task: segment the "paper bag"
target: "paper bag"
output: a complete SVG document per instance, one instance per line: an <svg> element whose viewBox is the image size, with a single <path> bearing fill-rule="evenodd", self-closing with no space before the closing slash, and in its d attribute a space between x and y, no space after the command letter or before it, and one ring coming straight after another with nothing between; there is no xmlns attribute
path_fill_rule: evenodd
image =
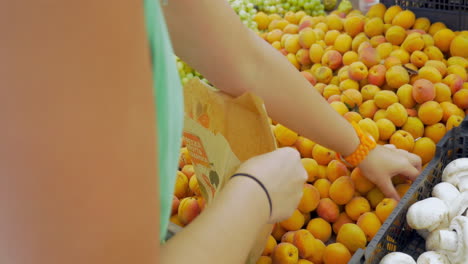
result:
<svg viewBox="0 0 468 264"><path fill-rule="evenodd" d="M276 142L272 132L266 111L262 100L249 92L236 98L215 90L211 87L198 79L193 79L184 86L185 119L183 139L189 151L202 194L208 207L216 195L242 163L252 157L276 150ZM272 225L267 225L263 230L259 230L259 238L246 263L255 263L264 248L268 235L272 230Z"/></svg>

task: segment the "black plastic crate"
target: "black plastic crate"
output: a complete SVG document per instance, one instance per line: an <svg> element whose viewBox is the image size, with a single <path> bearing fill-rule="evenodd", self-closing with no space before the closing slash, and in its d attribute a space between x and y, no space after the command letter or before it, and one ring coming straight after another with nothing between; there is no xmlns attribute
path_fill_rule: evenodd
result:
<svg viewBox="0 0 468 264"><path fill-rule="evenodd" d="M417 17L427 17L432 23L437 22L442 22L446 24L449 29L456 30L464 30L468 29L468 0L381 0L380 2L384 4L388 7L394 5L399 5L404 9L408 9L414 12Z"/></svg>
<svg viewBox="0 0 468 264"><path fill-rule="evenodd" d="M425 253L425 240L409 227L406 221L406 214L409 207L417 201L430 197L433 187L440 182L443 170L447 164L456 159L464 157L468 157L468 116L460 126L455 128L448 132L438 144L435 156L421 174L416 180L395 209L382 226L374 238L368 245L365 250L359 249L353 256L348 264L378 264L383 257L388 253L397 251L409 254L416 260L420 254Z"/></svg>

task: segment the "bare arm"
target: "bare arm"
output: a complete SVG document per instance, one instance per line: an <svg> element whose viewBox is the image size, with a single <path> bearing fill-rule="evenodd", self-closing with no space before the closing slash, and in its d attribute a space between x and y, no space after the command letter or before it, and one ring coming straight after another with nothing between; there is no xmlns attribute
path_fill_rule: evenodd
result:
<svg viewBox="0 0 468 264"><path fill-rule="evenodd" d="M346 156L352 153L358 146L359 140L351 125L330 107L324 99L280 53L244 26L225 0L201 0L197 1L185 0L173 0L166 6L165 12L173 43L177 54L198 70L218 88L230 94L237 95L249 90L264 98L267 109L272 118L307 137ZM377 146L360 165L364 174L380 187L387 196L399 199L398 195L391 182L393 176L401 174L413 180L417 177L421 168L421 159L415 155Z"/></svg>
<svg viewBox="0 0 468 264"><path fill-rule="evenodd" d="M0 1L0 34L2 38L0 73L0 147L0 263L31 264L87 263L92 264L152 264L157 261L159 238L155 142L155 121L149 58L142 6L135 1Z"/></svg>
<svg viewBox="0 0 468 264"><path fill-rule="evenodd" d="M283 56L272 47L244 26L226 1L220 0L202 0L198 1L184 0L169 1L165 9L165 14L174 47L177 54L198 70L217 87L233 95L239 95L246 91L251 90L263 98L269 113L273 119L285 125L307 137L323 145L347 155L352 153L358 145L358 139L351 125L330 107L323 98Z"/></svg>

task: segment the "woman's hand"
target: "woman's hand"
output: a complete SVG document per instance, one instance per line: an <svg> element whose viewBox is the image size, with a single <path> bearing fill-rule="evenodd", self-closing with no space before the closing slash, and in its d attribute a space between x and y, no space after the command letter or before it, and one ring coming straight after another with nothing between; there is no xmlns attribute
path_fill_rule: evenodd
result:
<svg viewBox="0 0 468 264"><path fill-rule="evenodd" d="M272 214L267 222L271 223L275 223L283 220L289 217L296 208L301 198L304 184L307 179L307 174L301 163L299 152L291 148L282 148L269 153L255 157L247 161L239 168L238 172L250 174L262 182L268 191L272 201ZM260 186L258 186L258 191L263 192ZM252 184L257 184L252 180ZM236 178L231 179L236 181Z"/></svg>
<svg viewBox="0 0 468 264"><path fill-rule="evenodd" d="M396 149L394 145L387 145L383 146L379 145L374 149L372 150L366 158L359 166L364 176L365 176L379 187L386 197L394 198L394 199L399 200L400 198L392 183L392 176L401 175L413 181L417 178L421 171L421 160L419 156L400 149Z"/></svg>

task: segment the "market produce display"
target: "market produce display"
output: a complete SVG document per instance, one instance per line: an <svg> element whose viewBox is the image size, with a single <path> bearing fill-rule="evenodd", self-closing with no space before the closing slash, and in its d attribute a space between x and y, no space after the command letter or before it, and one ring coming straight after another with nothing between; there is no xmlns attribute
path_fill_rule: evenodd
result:
<svg viewBox="0 0 468 264"><path fill-rule="evenodd" d="M261 11L244 17L255 22L257 34L268 42L290 62L313 86L339 114L349 121L356 121L362 129L370 133L379 144L391 144L420 156L425 166L434 156L437 142L452 128L460 125L468 110L468 31L454 32L441 23L416 17L413 12L394 6L387 8L381 4L373 5L365 15L344 5L327 15L312 16L314 13L301 11L300 1L268 1L278 9L257 6ZM335 158L334 152L302 136L282 125L272 122L272 129L279 147L293 147L301 153L302 162L309 176L301 202L291 217L275 226L258 263L284 264L289 263L339 264L348 262L355 251L365 247L397 205L397 201L385 197L380 190L363 176L358 168L348 168ZM182 226L189 224L204 208L204 203L187 149L183 145L176 183L172 222ZM428 204L418 210L422 214L430 212L432 218L450 213L445 202ZM426 233L437 229L437 223L428 221L431 217L415 217L414 224ZM393 178L393 183L401 197L410 187L412 183L399 176ZM435 188L435 193L440 192L439 200L448 199L443 186ZM394 253L386 263L398 263L402 256ZM189 75L190 69L181 63L178 70L184 69L187 78L197 74ZM293 3L298 3L299 7L291 8ZM446 175L458 175L455 171Z"/></svg>
<svg viewBox="0 0 468 264"><path fill-rule="evenodd" d="M442 182L433 187L432 197L419 201L410 206L406 215L408 225L417 231L420 235L426 239L426 252L422 254L418 257L417 262L410 256L400 252L387 254L380 263L397 263L395 258L399 257L407 259L407 263L428 264L426 263L455 264L463 264L467 262L468 242L468 219L467 215L468 203L468 158L460 158L449 163L445 168L442 174Z"/></svg>

